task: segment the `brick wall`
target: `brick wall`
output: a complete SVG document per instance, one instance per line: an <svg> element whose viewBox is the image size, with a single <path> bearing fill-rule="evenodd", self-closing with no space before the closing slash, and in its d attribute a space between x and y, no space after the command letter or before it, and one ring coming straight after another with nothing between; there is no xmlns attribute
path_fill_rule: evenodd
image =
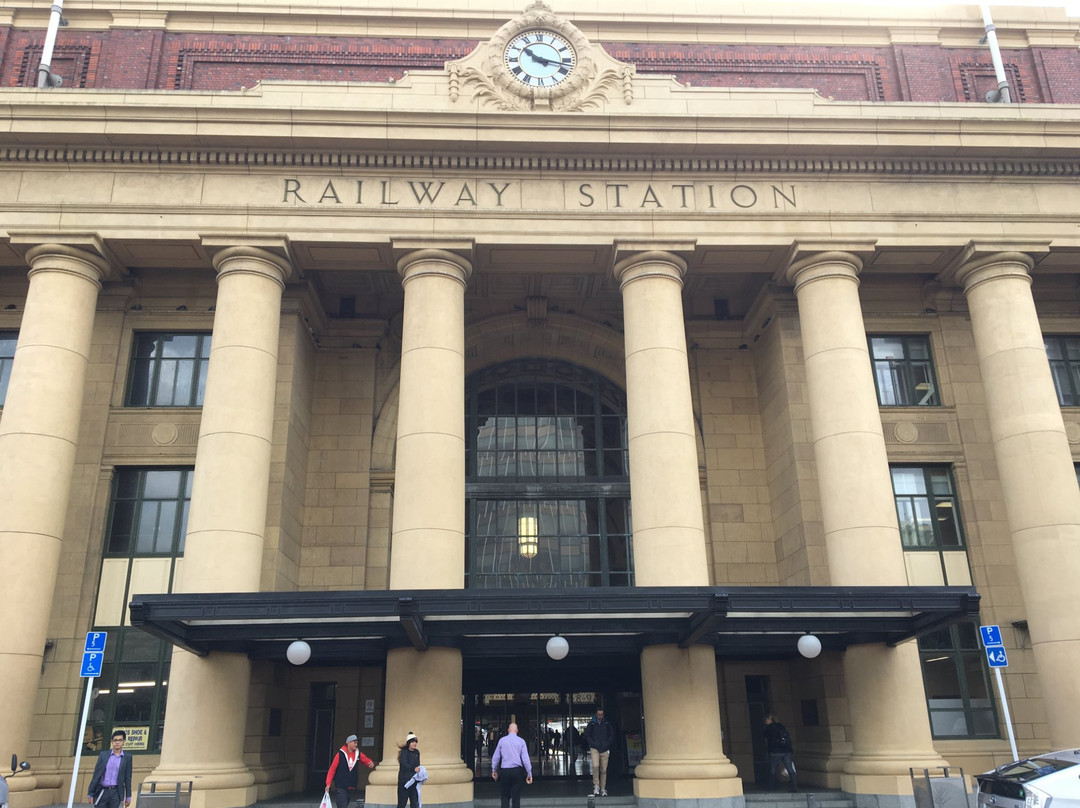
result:
<svg viewBox="0 0 1080 808"><path fill-rule="evenodd" d="M477 45L473 40L422 40L405 38L171 34L158 30L116 29L104 32L71 32L60 29L52 69L64 78L65 87L122 89L235 90L268 80L381 82L399 78L408 70L440 69L446 61L461 58ZM639 72L673 74L679 81L695 86L723 86L757 88L812 88L828 98L851 101L982 102L997 84L988 48L947 49L934 45L899 45L890 47L649 44L618 42L603 45L614 57L636 64ZM1017 100L1028 103L1080 103L1080 55L1075 48L1037 48L1003 51L1003 61ZM45 32L0 27L0 82L5 86L34 86Z"/></svg>

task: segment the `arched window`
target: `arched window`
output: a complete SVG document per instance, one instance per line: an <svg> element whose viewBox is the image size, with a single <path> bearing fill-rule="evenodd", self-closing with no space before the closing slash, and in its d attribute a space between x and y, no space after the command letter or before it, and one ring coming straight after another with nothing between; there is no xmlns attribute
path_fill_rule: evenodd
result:
<svg viewBox="0 0 1080 808"><path fill-rule="evenodd" d="M469 588L526 588L632 586L633 582L625 393L598 374L564 362L524 358L488 368L469 376L466 393L467 523L466 581Z"/></svg>

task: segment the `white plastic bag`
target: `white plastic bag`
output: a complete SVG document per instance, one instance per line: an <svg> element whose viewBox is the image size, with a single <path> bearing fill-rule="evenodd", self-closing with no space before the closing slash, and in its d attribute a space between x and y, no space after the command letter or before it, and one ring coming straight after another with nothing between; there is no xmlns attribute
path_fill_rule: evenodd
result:
<svg viewBox="0 0 1080 808"><path fill-rule="evenodd" d="M320 808L334 808L329 792L324 792L320 806Z"/></svg>

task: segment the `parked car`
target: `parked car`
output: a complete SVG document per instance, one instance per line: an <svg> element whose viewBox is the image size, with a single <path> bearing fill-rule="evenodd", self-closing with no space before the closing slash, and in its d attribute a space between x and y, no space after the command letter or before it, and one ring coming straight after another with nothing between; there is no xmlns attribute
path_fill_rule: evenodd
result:
<svg viewBox="0 0 1080 808"><path fill-rule="evenodd" d="M976 776L978 787L977 801L979 808L1070 808L1080 808L1080 748L1042 754L1037 756L1008 763L988 772Z"/></svg>

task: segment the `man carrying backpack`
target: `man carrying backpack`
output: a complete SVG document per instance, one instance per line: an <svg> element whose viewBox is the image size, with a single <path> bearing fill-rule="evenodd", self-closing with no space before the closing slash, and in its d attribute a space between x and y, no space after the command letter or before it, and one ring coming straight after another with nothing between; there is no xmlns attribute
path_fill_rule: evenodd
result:
<svg viewBox="0 0 1080 808"><path fill-rule="evenodd" d="M770 771L770 781L779 786L779 777L778 772L782 766L790 777L790 792L797 792L797 778L796 771L793 761L793 746L791 737L784 725L775 719L774 715L770 714L766 716L764 734L769 761Z"/></svg>

